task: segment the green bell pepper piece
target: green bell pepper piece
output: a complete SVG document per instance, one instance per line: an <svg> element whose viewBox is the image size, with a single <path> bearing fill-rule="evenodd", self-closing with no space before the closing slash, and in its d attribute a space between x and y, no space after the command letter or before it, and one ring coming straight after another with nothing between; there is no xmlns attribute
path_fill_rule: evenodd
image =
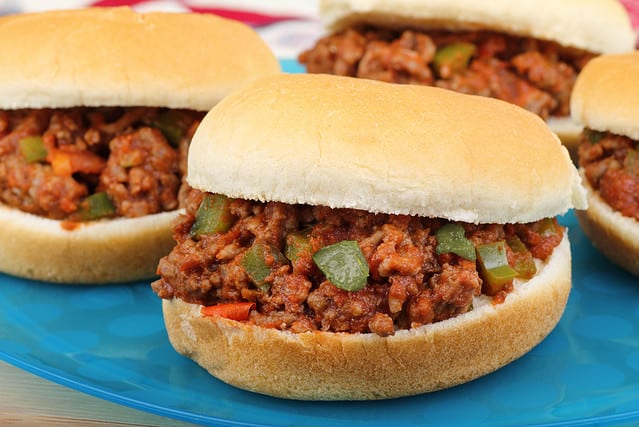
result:
<svg viewBox="0 0 639 427"><path fill-rule="evenodd" d="M229 206L230 202L229 198L223 195L206 193L204 196L195 216L195 221L190 230L190 236L193 238L198 238L202 235L226 232L233 225L233 218Z"/></svg>
<svg viewBox="0 0 639 427"><path fill-rule="evenodd" d="M182 118L178 112L170 110L159 115L152 121L151 125L159 130L167 140L171 146L176 147L178 146L181 139L184 136L185 130L180 124Z"/></svg>
<svg viewBox="0 0 639 427"><path fill-rule="evenodd" d="M446 253L454 253L466 259L473 261L476 259L475 249L471 241L465 237L465 230L460 224L452 223L448 223L438 229L435 233L438 243L436 249L436 253L439 255Z"/></svg>
<svg viewBox="0 0 639 427"><path fill-rule="evenodd" d="M309 239L304 233L300 232L296 232L290 233L286 236L286 243L284 251L284 255L292 262L295 262L299 258L301 253L307 252L310 253L312 249Z"/></svg>
<svg viewBox="0 0 639 427"><path fill-rule="evenodd" d="M82 201L78 212L81 219L84 220L92 220L112 216L115 212L115 208L108 196L106 192L98 192L89 196Z"/></svg>
<svg viewBox="0 0 639 427"><path fill-rule="evenodd" d="M624 161L624 170L628 173L635 176L639 176L639 149L632 149L628 151L628 152Z"/></svg>
<svg viewBox="0 0 639 427"><path fill-rule="evenodd" d="M516 255L515 263L513 267L515 271L517 271L519 277L526 279L532 278L536 273L537 269L532 255L523 242L516 236L508 236L505 241L511 249Z"/></svg>
<svg viewBox="0 0 639 427"><path fill-rule="evenodd" d="M369 274L369 267L367 262L357 242L358 241L346 240L322 248L312 255L313 260L317 266L331 283L342 290L351 291L358 291L366 287L367 281Z"/></svg>
<svg viewBox="0 0 639 427"><path fill-rule="evenodd" d="M436 73L440 76L462 71L467 68L471 58L475 54L477 49L475 45L465 42L457 42L445 45L436 52L433 61L433 65Z"/></svg>
<svg viewBox="0 0 639 427"><path fill-rule="evenodd" d="M476 247L480 275L483 281L482 290L488 295L494 295L500 291L515 278L519 274L508 263L506 252L506 241L499 241L480 245Z"/></svg>
<svg viewBox="0 0 639 427"><path fill-rule="evenodd" d="M558 234L558 231L555 224L553 218L545 218L532 224L531 228L536 232L540 234L545 237L552 236Z"/></svg>
<svg viewBox="0 0 639 427"><path fill-rule="evenodd" d="M19 140L19 148L20 152L24 158L27 163L33 163L42 161L46 159L48 152L44 144L43 139L39 136L34 136L30 137L26 137Z"/></svg>
<svg viewBox="0 0 639 427"><path fill-rule="evenodd" d="M270 287L270 283L266 282L266 279L277 266L285 264L287 261L283 254L276 248L270 245L262 243L255 243L246 251L240 263L245 269L252 282L262 291L266 292Z"/></svg>
<svg viewBox="0 0 639 427"><path fill-rule="evenodd" d="M595 144L601 141L604 137L606 133L590 129L584 129L584 135L588 141L592 144Z"/></svg>

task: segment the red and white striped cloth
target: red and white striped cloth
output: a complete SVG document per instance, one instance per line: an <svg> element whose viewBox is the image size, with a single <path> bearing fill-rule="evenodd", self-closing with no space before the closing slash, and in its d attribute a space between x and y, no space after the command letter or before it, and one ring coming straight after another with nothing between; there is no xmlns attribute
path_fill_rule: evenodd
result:
<svg viewBox="0 0 639 427"><path fill-rule="evenodd" d="M620 0L621 2L626 8L629 14L632 24L635 29L635 31L639 32L639 0ZM637 45L639 48L639 39Z"/></svg>
<svg viewBox="0 0 639 427"><path fill-rule="evenodd" d="M279 58L295 58L299 52L311 46L324 32L317 15L317 0L92 0L0 0L0 14L64 8L74 8L90 6L120 6L127 5L139 11L161 10L166 11L191 11L215 14L244 22L254 27L268 43ZM635 29L639 32L639 0L620 0L628 11Z"/></svg>

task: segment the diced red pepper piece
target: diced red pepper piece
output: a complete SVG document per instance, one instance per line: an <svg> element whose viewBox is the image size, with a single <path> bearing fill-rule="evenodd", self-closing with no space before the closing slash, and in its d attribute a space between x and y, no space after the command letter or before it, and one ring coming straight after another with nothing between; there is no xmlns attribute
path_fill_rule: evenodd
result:
<svg viewBox="0 0 639 427"><path fill-rule="evenodd" d="M248 320L250 311L255 307L255 303L251 302L236 302L234 303L224 303L211 306L206 306L201 309L201 314L206 317L221 317L239 321Z"/></svg>
<svg viewBox="0 0 639 427"><path fill-rule="evenodd" d="M98 155L88 151L71 151L56 149L49 149L46 160L51 164L54 174L61 176L70 176L74 173L80 172L87 173L100 174L106 165L106 161Z"/></svg>

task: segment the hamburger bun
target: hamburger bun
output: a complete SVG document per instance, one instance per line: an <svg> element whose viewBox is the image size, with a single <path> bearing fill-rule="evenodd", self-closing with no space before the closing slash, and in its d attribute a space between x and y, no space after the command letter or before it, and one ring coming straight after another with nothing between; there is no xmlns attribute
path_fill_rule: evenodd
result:
<svg viewBox="0 0 639 427"><path fill-rule="evenodd" d="M639 140L639 124L637 120L639 116L639 87L636 83L639 78L639 52L602 56L591 60L577 80L571 98L571 113L573 121L578 124L597 131L606 131L625 136L635 140Z"/></svg>
<svg viewBox="0 0 639 427"><path fill-rule="evenodd" d="M599 195L592 187L584 175L584 181L588 194L588 200L589 206L587 210L576 212L577 219L584 233L592 242L595 247L616 265L620 266L634 275L639 276L639 222L633 218L627 217L612 209Z"/></svg>
<svg viewBox="0 0 639 427"><path fill-rule="evenodd" d="M571 100L572 115L574 120L589 129L601 132L606 132L627 137L637 143L639 138L639 88L636 83L639 78L639 52L630 54L606 55L596 58L586 66L576 83ZM583 166L581 172L588 193L589 207L587 211L578 212L577 217L586 235L603 254L616 264L639 277L639 222L634 218L623 215L608 204L601 196L598 190L587 180Z"/></svg>
<svg viewBox="0 0 639 427"><path fill-rule="evenodd" d="M74 229L68 230L61 226L60 221L32 215L0 204L0 217L3 225L0 229L0 253L4 254L0 263L0 270L17 276L45 281L75 284L95 284L128 281L153 277L158 260L169 252L174 244L170 231L171 223L178 212L171 211L135 218L119 218L76 224Z"/></svg>
<svg viewBox="0 0 639 427"><path fill-rule="evenodd" d="M0 49L4 52L0 61L0 109L7 110L82 107L155 107L196 110L205 113L226 95L252 79L279 72L279 64L266 45L253 30L244 24L210 15L162 13L137 13L125 7L56 11L0 17ZM82 222L70 227L62 221L45 218L2 204L0 208L0 271L32 279L79 284L123 282L154 277L158 260L174 245L169 224L179 211L163 212L137 218L119 218Z"/></svg>
<svg viewBox="0 0 639 427"><path fill-rule="evenodd" d="M553 41L565 46L597 53L621 53L633 50L636 38L627 13L622 4L616 0L571 0L559 2L551 0L498 0L483 4L472 0L430 0L426 2L418 0L401 0L397 1L381 0L320 0L320 12L324 25L333 32L361 23L399 28L441 28L455 30L489 30Z"/></svg>
<svg viewBox="0 0 639 427"><path fill-rule="evenodd" d="M194 188L244 199L359 209L369 212L434 217L480 224L534 221L555 216L573 207L585 208L585 195L576 170L565 148L538 116L507 103L493 99L462 94L426 86L397 85L356 78L310 75L283 75L263 79L226 98L209 112L195 134L189 155L188 181ZM456 317L383 336L372 333L309 331L296 333L263 327L249 322L202 316L201 305L178 298L163 299L163 312L170 341L178 352L192 359L224 382L255 392L292 399L331 400L384 399L432 391L466 382L504 366L533 348L555 327L563 312L572 285L569 239L566 234L547 260L538 263L538 273L529 281L515 279L515 288L500 305L485 296L475 297L472 310ZM214 162L221 155L225 162Z"/></svg>
<svg viewBox="0 0 639 427"><path fill-rule="evenodd" d="M163 300L163 314L171 343L178 352L192 359L218 379L240 388L276 397L306 400L368 400L392 398L425 393L458 385L492 372L525 354L541 341L553 330L563 313L571 288L570 271L571 260L569 242L567 236L535 278L516 288L501 305L493 305L487 297L475 299L473 310L461 316L413 329L397 331L394 336L382 337L375 334L358 334L319 332L297 334L248 324L220 317L202 317L199 305L186 303L179 299Z"/></svg>
<svg viewBox="0 0 639 427"><path fill-rule="evenodd" d="M574 0L557 2L552 0L533 0L477 2L472 0L440 0L430 1L408 0L393 1L385 0L320 0L320 15L325 26L330 33L337 33L351 27L364 26L397 30L410 29L427 32L434 30L463 31L484 30L554 42L565 48L579 50L593 55L628 52L634 50L637 37L625 8L616 0ZM572 123L569 116L549 116L546 122L568 148L572 156L576 159L576 144L581 128Z"/></svg>
<svg viewBox="0 0 639 427"><path fill-rule="evenodd" d="M583 208L585 203L581 181L566 152L542 120L524 110L495 99L463 95L428 86L392 85L372 81L313 74L280 76L264 79L227 98L206 116L196 133L189 154L188 182L194 188L222 193L230 197L359 209L376 212L437 217L473 223L528 222L564 213L573 206ZM228 160L210 169L210 161L220 156ZM526 159L527 173L523 173L517 159ZM505 144L514 140L532 141L536 144ZM307 105L313 105L313 114L309 113ZM267 174L264 169L278 173Z"/></svg>
<svg viewBox="0 0 639 427"><path fill-rule="evenodd" d="M138 13L126 7L112 8L92 8L11 15L0 18L0 46L4 53L0 70L0 109L34 108L59 108L81 106L156 106L207 111L226 95L251 79L278 72L279 64L265 42L246 24L208 14L151 12Z"/></svg>

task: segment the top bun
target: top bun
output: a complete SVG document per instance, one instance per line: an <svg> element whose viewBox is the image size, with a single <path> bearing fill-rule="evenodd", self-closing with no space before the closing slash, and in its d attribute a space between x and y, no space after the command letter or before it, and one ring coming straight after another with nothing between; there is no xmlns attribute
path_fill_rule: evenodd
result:
<svg viewBox="0 0 639 427"><path fill-rule="evenodd" d="M538 116L500 100L462 94L427 86L398 85L362 79L324 75L284 75L266 77L227 97L209 112L195 133L189 153L188 181L193 187L238 198L361 209L369 211L436 217L476 223L528 222L560 214L572 207L585 208L585 196L578 173L561 143Z"/></svg>
<svg viewBox="0 0 639 427"><path fill-rule="evenodd" d="M255 76L262 76L279 72L278 62L268 47L252 29L244 24L210 15L181 13L140 13L124 8L95 8L13 15L0 18L0 49L3 65L0 69L0 109L89 106L150 106L193 109L207 111L228 93Z"/></svg>
<svg viewBox="0 0 639 427"><path fill-rule="evenodd" d="M576 82L571 99L571 113L573 120L589 128L600 131L609 131L616 134L627 136L634 140L639 140L639 87L639 52L625 54L601 56L591 60L581 72Z"/></svg>
<svg viewBox="0 0 639 427"><path fill-rule="evenodd" d="M360 23L389 27L441 28L452 29L486 29L554 41L564 46L582 49L596 53L616 53L629 51L634 48L636 37L626 10L617 0L493 0L489 1L463 0L320 0L321 15L326 26L335 31Z"/></svg>

